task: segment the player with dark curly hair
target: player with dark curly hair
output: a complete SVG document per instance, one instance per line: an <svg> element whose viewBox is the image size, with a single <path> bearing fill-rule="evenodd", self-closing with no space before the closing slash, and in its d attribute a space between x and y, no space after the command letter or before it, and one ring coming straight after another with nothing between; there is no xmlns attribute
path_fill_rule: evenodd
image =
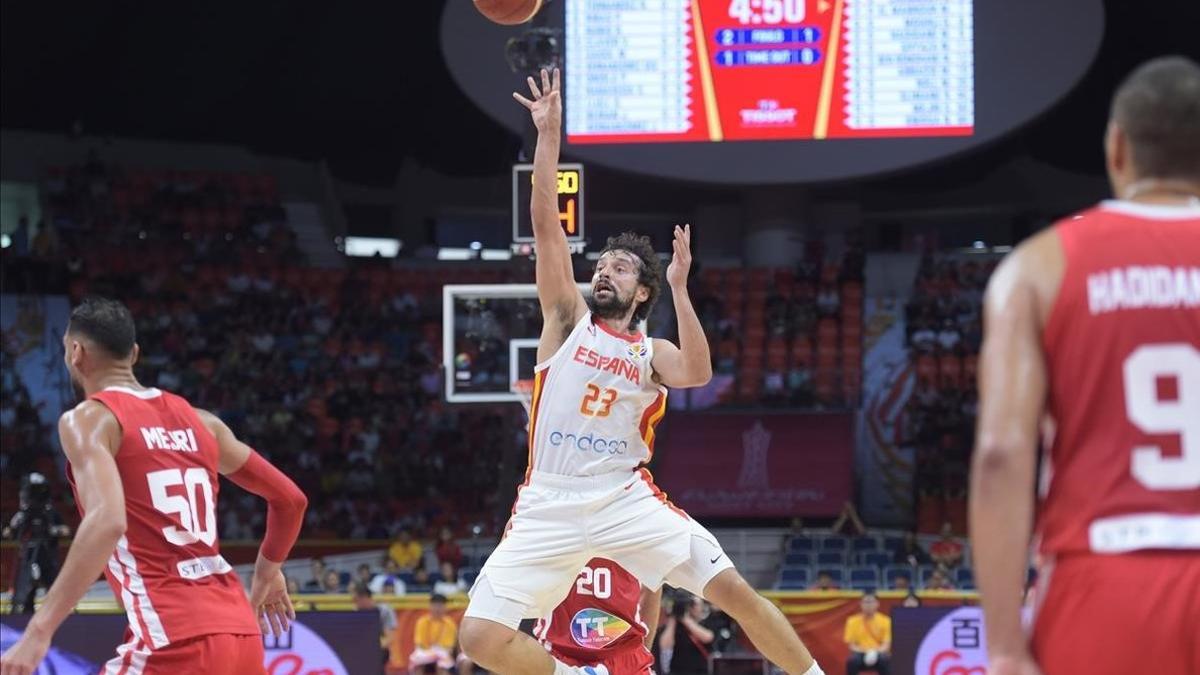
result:
<svg viewBox="0 0 1200 675"><path fill-rule="evenodd" d="M471 659L493 673L529 675L608 675L615 664L567 665L517 629L521 619L547 617L574 586L600 598L611 597L607 578L580 578L587 561L601 557L628 571L652 595L666 582L708 599L735 619L763 654L791 674L817 675L822 672L782 613L746 583L710 532L668 501L644 467L652 457L656 425L666 410L667 387L698 387L710 381L712 370L708 343L688 294L687 280L692 261L689 225L674 227L672 260L665 273L678 322L679 344L642 335L639 328L660 293L660 265L648 238L628 233L609 239L592 273L590 301L579 292L565 235L559 224L555 190L561 128L560 75L541 72L541 86L528 78L533 100L515 95L530 111L538 131L531 208L537 254L535 279L545 324L539 341L529 424L529 467L502 542L488 559L475 584L460 632L460 644ZM573 620L573 640L596 645L608 644L632 630L630 623L599 607L589 607Z"/></svg>
<svg viewBox="0 0 1200 675"><path fill-rule="evenodd" d="M633 307L629 325L636 326L647 319L660 295L662 271L660 262L648 237L631 232L626 232L614 237L609 237L596 267L597 274L603 264L606 268L610 261L623 255L631 256L637 267L637 286L647 290L646 298ZM603 294L603 300L598 299L594 289L593 295L588 301L588 306L592 314L602 319L619 319L629 312L634 299L631 293L627 298L620 298L607 293Z"/></svg>

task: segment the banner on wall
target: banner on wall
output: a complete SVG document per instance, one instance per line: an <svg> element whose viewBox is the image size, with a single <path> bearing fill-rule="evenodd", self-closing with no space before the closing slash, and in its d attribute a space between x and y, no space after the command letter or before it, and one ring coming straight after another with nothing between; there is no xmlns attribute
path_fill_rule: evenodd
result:
<svg viewBox="0 0 1200 675"><path fill-rule="evenodd" d="M850 497L853 466L852 418L847 414L801 414L689 413L674 411L666 417L656 450L656 481L674 503L696 517L756 517L835 516Z"/></svg>
<svg viewBox="0 0 1200 675"><path fill-rule="evenodd" d="M374 612L300 611L291 633L279 640L266 639L264 664L269 675L354 675L385 672L392 675L408 673L407 657L413 652L413 633L417 620L429 611L423 602L409 598L396 605L397 628L386 668L381 661L378 615ZM934 592L920 594L925 606L911 610L899 606L906 593L899 591L879 592L880 611L893 618L893 644L892 673L899 675L983 675L985 647L982 619L974 593ZM846 620L860 611L860 593L848 591L800 592L768 592L764 594L777 604L828 675L842 675L849 652L843 639ZM115 646L122 641L127 618L114 614L76 614L69 617L55 637L53 647L38 675L92 673L115 654ZM2 615L0 619L0 650L8 648L18 638L29 617ZM461 622L463 599L455 599L449 615Z"/></svg>
<svg viewBox="0 0 1200 675"><path fill-rule="evenodd" d="M914 465L913 449L902 444L905 409L912 390L914 378L907 349L903 298L867 298L864 307L863 402L858 414L856 440L861 515L870 523L907 526L913 509L912 492Z"/></svg>
<svg viewBox="0 0 1200 675"><path fill-rule="evenodd" d="M375 612L299 612L288 633L278 638L269 637L264 640L264 666L268 675L356 675L360 673L379 673L383 671L382 654L378 638L380 632L379 615ZM56 634L51 649L37 675L91 675L116 654L116 647L123 642L127 621L123 614L75 614L68 617ZM30 616L0 616L0 649L8 649L20 636Z"/></svg>
<svg viewBox="0 0 1200 675"><path fill-rule="evenodd" d="M893 613L893 655L891 672L897 675L987 675L987 653L982 608L975 606L952 608L940 607L900 608Z"/></svg>
<svg viewBox="0 0 1200 675"><path fill-rule="evenodd" d="M62 339L70 314L70 302L65 296L49 296L2 294L0 298L0 337L3 343L3 355L5 372L11 367L29 394L43 424L54 429L60 413L73 405L74 397L63 359Z"/></svg>

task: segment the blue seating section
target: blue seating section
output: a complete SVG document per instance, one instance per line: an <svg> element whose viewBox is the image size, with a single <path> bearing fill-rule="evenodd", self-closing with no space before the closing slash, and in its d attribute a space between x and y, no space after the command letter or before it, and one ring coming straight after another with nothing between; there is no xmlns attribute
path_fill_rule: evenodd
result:
<svg viewBox="0 0 1200 675"><path fill-rule="evenodd" d="M794 537L790 543L790 550L794 552L809 552L813 551L815 547L812 539L807 537Z"/></svg>
<svg viewBox="0 0 1200 675"><path fill-rule="evenodd" d="M785 557L784 565L788 567L810 567L813 563L812 556L808 553L788 553Z"/></svg>
<svg viewBox="0 0 1200 675"><path fill-rule="evenodd" d="M841 537L826 537L821 539L820 546L820 550L825 551L838 551L845 552L848 548L846 539Z"/></svg>
<svg viewBox="0 0 1200 675"><path fill-rule="evenodd" d="M777 585L780 590L796 590L812 588L819 573L828 572L839 587L862 591L895 588L897 577L908 577L911 586L918 588L928 586L934 567L924 566L915 569L906 565L894 565L892 550L901 544L902 538L891 536L882 537L872 536L846 537L831 535L795 536L788 542ZM973 572L969 566L960 566L952 571L951 578L958 589L975 590Z"/></svg>
<svg viewBox="0 0 1200 675"><path fill-rule="evenodd" d="M880 552L861 553L859 559L859 564L873 566L881 568L889 566L893 560L891 554Z"/></svg>
<svg viewBox="0 0 1200 675"><path fill-rule="evenodd" d="M955 577L956 585L961 589L974 589L975 587L973 573L972 569L965 567L956 568Z"/></svg>
<svg viewBox="0 0 1200 675"><path fill-rule="evenodd" d="M819 566L844 566L846 563L845 553L834 551L823 551L817 554L816 564Z"/></svg>

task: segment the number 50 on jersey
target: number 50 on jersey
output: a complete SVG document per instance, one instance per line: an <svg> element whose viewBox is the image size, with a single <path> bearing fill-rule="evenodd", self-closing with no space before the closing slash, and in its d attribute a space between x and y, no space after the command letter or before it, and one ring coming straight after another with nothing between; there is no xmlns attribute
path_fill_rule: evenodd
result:
<svg viewBox="0 0 1200 675"><path fill-rule="evenodd" d="M584 244L585 233L584 224L584 173L582 164L560 164L557 174L557 188L559 220L573 252L581 252ZM533 164L514 164L512 174L512 213L513 245L534 242L534 236L530 211L533 179Z"/></svg>

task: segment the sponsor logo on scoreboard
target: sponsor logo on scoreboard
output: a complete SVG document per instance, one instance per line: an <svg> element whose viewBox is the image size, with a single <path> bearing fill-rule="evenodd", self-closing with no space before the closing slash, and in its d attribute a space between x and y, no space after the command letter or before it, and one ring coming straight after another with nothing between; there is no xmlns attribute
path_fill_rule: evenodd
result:
<svg viewBox="0 0 1200 675"><path fill-rule="evenodd" d="M796 123L797 109L793 107L782 107L776 99L760 99L756 108L744 108L739 111L743 127L780 126L792 126Z"/></svg>

